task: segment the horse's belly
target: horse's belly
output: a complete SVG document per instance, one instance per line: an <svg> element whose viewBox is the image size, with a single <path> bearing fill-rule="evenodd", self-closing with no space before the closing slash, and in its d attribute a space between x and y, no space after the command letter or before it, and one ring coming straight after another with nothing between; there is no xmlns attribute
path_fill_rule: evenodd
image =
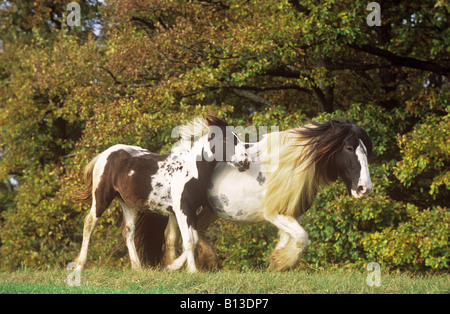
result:
<svg viewBox="0 0 450 314"><path fill-rule="evenodd" d="M249 171L240 172L231 166L227 165L223 165L215 170L213 174L212 181L207 193L209 202L215 214L224 219L244 223L255 223L264 220L261 204L263 196L263 191L257 179L259 171L256 167L252 167Z"/></svg>

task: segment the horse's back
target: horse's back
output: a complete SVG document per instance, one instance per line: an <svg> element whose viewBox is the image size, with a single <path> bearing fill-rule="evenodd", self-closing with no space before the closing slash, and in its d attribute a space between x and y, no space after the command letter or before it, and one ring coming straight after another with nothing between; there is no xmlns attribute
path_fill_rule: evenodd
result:
<svg viewBox="0 0 450 314"><path fill-rule="evenodd" d="M108 207L111 202L115 197L119 197L130 206L141 209L145 208L151 188L151 176L157 172L158 168L158 163L166 158L166 156L156 154L137 146L117 144L109 148L102 153L93 172L97 175L95 195L97 204L97 216Z"/></svg>

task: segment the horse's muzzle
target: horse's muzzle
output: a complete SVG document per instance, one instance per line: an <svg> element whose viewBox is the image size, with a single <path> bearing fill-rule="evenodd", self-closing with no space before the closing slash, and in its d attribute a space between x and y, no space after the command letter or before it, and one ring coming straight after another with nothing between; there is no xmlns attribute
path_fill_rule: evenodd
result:
<svg viewBox="0 0 450 314"><path fill-rule="evenodd" d="M366 198L372 190L373 188L373 186L371 182L367 184L359 184L357 188L358 189L351 189L351 193L355 198L362 199Z"/></svg>

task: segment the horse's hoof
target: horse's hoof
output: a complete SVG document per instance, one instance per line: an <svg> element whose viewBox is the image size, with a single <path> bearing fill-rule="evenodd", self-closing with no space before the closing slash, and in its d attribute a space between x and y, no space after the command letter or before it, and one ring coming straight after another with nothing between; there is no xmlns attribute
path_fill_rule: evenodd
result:
<svg viewBox="0 0 450 314"><path fill-rule="evenodd" d="M273 269L281 271L285 271L293 268L298 265L300 259L301 253L301 249L289 247L283 247L285 248L274 250L269 259L270 264L269 269L273 270Z"/></svg>
<svg viewBox="0 0 450 314"><path fill-rule="evenodd" d="M177 263L176 261L166 267L165 270L170 272L175 271L181 269L184 264L185 263Z"/></svg>

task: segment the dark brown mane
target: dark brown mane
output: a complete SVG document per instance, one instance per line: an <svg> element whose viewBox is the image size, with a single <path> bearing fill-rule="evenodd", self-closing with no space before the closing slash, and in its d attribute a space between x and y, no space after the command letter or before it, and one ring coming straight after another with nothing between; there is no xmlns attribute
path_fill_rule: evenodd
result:
<svg viewBox="0 0 450 314"><path fill-rule="evenodd" d="M222 128L223 127L227 127L228 125L225 119L217 117L217 116L213 114L209 114L205 116L208 126L217 126Z"/></svg>
<svg viewBox="0 0 450 314"><path fill-rule="evenodd" d="M316 169L323 169L322 175L326 173L331 174L333 173L333 163L335 155L342 149L345 142L352 139L356 140L361 139L366 148L368 157L370 158L372 151L372 142L364 130L351 120L341 118L337 119L333 119L322 123L311 121L312 126L307 126L300 128L294 129L291 131L298 134L307 144L300 144L303 146L311 146L311 148L306 155L304 160L308 160L312 163L316 163ZM327 179L335 180L334 175Z"/></svg>

